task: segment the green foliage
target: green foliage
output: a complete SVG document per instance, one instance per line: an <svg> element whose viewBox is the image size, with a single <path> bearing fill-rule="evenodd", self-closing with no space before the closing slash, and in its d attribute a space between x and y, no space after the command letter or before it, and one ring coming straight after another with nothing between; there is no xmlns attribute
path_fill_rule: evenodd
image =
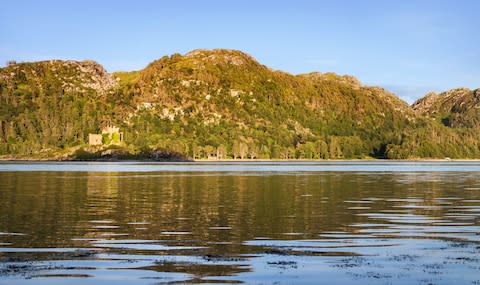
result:
<svg viewBox="0 0 480 285"><path fill-rule="evenodd" d="M89 62L53 61L10 65L0 70L0 154L21 155L35 155L47 149L60 151L85 144L89 133L96 133L107 124L117 125L125 135L125 151L114 150L116 157L157 158L180 154L191 158L250 159L345 159L373 157L382 158L479 158L478 108L466 108L459 103L437 113L435 120L427 119L425 114L419 114L396 96L380 88L362 86L354 77L315 73L295 76L270 69L258 63L251 57L238 51L218 50L198 50L183 56L178 54L163 57L140 71L108 74L99 65ZM94 159L102 156L102 150L94 151L79 149L73 154L76 158ZM120 142L119 133L110 136L104 135L101 141L106 145ZM476 101L468 99L472 107ZM472 91L475 98L478 91Z"/></svg>
<svg viewBox="0 0 480 285"><path fill-rule="evenodd" d="M109 145L112 141L112 140L109 134L102 134L102 144L105 145Z"/></svg>
<svg viewBox="0 0 480 285"><path fill-rule="evenodd" d="M117 144L120 143L120 134L118 133L114 133L112 134L111 143Z"/></svg>

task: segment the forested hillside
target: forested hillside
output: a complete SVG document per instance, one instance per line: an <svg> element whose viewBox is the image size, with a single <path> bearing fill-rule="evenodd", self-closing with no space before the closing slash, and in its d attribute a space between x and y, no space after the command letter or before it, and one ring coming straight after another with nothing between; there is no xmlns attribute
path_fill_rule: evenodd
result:
<svg viewBox="0 0 480 285"><path fill-rule="evenodd" d="M27 154L72 146L84 143L89 132L97 131L99 126L110 118L111 108L107 103L117 84L115 79L104 70L102 66L94 62L61 61L53 60L44 62L13 64L0 70L0 154Z"/></svg>
<svg viewBox="0 0 480 285"><path fill-rule="evenodd" d="M9 157L65 154L73 159L79 153L97 152L112 148L134 155L151 149L181 154L191 158L208 158L290 159L385 158L480 158L479 138L478 91L460 89L449 92L464 95L432 94L414 104L413 108L388 91L377 87L364 86L353 77L326 73L315 73L296 75L270 69L243 52L231 50L196 50L184 55L177 54L160 58L139 71L108 74L99 64L92 62L58 61L12 64L0 70L0 153ZM87 136L110 124L120 127L126 138L122 145L94 147L87 145Z"/></svg>

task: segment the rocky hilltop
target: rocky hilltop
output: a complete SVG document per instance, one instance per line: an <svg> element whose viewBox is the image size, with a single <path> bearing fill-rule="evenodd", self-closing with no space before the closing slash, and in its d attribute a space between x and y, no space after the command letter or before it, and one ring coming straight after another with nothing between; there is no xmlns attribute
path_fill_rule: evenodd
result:
<svg viewBox="0 0 480 285"><path fill-rule="evenodd" d="M462 127L480 127L480 89L472 90L464 88L457 88L438 94L434 93L430 93L417 101L412 105L413 109L421 114L438 120L444 125L457 128Z"/></svg>
<svg viewBox="0 0 480 285"><path fill-rule="evenodd" d="M259 63L251 56L237 50L195 50L184 55L176 54L157 59L141 71L108 73L96 62L56 61L14 64L0 69L0 154L14 156L34 156L62 152L73 155L72 150L90 151L86 139L89 133L98 133L103 126L113 124L121 128L126 137L121 148L124 153L144 153L147 149L166 151L192 158L281 158L296 158L315 159L376 157L381 158L464 157L474 158L479 156L475 100L479 91L464 91L465 95L451 96L431 94L411 106L383 88L366 86L351 76L316 72L308 74L294 75L271 69ZM456 99L444 100L448 96Z"/></svg>
<svg viewBox="0 0 480 285"><path fill-rule="evenodd" d="M60 88L66 93L77 92L86 92L91 91L96 94L101 95L115 87L117 83L114 77L107 72L101 65L93 61L77 61L69 60L67 61L57 60L44 61L31 63L10 63L7 67L2 69L0 73L0 80L3 88L7 88L20 85L25 88L44 89L46 81L50 84ZM14 90L20 93L21 90Z"/></svg>

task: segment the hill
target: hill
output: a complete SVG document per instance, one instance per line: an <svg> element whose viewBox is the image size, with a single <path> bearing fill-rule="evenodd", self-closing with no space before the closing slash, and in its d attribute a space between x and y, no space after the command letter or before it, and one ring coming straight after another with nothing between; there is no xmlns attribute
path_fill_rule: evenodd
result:
<svg viewBox="0 0 480 285"><path fill-rule="evenodd" d="M431 118L430 103L417 103L412 107L388 91L378 87L364 86L354 77L318 72L296 75L270 69L241 51L217 49L213 50L195 50L184 55L176 54L157 59L141 71L108 73L96 62L54 61L16 64L0 69L0 154L18 156L36 156L45 152L47 157L59 152L75 157L74 151L102 151L86 145L88 133L97 132L104 126L111 124L119 126L125 134L125 142L119 147L129 153L143 153L147 150L160 150L180 154L193 158L301 158L312 159L377 157L382 158L455 157L473 158L479 155L478 138L473 131L475 125L455 129ZM475 114L467 111L470 117L475 118ZM457 117L452 122L461 122Z"/></svg>
<svg viewBox="0 0 480 285"><path fill-rule="evenodd" d="M457 88L438 94L434 93L430 93L418 100L412 105L413 109L423 115L436 119L446 126L455 128L464 127L480 127L480 89L472 90L464 88Z"/></svg>
<svg viewBox="0 0 480 285"><path fill-rule="evenodd" d="M437 94L432 92L415 102L411 107L423 121L424 123L407 133L402 135L402 139L399 144L391 146L387 152L387 156L393 158L409 158L413 157L420 158L426 157L439 158L445 157L456 158L480 158L480 127L479 122L480 118L479 107L479 90L471 90L464 88L458 88Z"/></svg>
<svg viewBox="0 0 480 285"><path fill-rule="evenodd" d="M103 121L109 120L109 114L107 104L107 98L113 94L117 84L115 78L108 74L102 66L92 61L68 61L53 60L31 63L12 64L7 67L0 69L0 154L31 154L42 151L55 150L84 143L89 132L96 131Z"/></svg>
<svg viewBox="0 0 480 285"><path fill-rule="evenodd" d="M137 80L124 80L130 88L135 115L129 121L130 127L135 130L128 139L134 145L156 145L161 148L175 146L176 150L198 158L215 155L219 148L229 157L284 158L348 158L381 155L383 143L391 141L394 131L415 124L415 114L407 104L394 95L380 88L362 86L355 78L328 74L315 73L296 76L267 68L242 52L226 50L196 50L183 56L178 54L155 61L138 73Z"/></svg>

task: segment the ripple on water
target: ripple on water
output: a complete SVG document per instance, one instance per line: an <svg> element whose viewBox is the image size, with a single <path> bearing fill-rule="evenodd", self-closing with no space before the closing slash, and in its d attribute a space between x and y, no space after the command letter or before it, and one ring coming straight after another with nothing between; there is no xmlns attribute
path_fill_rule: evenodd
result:
<svg viewBox="0 0 480 285"><path fill-rule="evenodd" d="M361 206L357 206L355 207L348 207L349 210L366 210L371 209L371 207Z"/></svg>
<svg viewBox="0 0 480 285"><path fill-rule="evenodd" d="M24 236L27 234L15 232L0 232L0 236Z"/></svg>
<svg viewBox="0 0 480 285"><path fill-rule="evenodd" d="M101 232L103 233L99 233L98 235L104 237L108 237L125 236L129 236L129 234L127 233L121 233L105 232Z"/></svg>
<svg viewBox="0 0 480 285"><path fill-rule="evenodd" d="M432 217L424 215L410 214L399 214L377 213L359 213L358 216L366 216L371 219L385 220L391 223L398 224L396 223L403 224L428 224L438 222L443 222L448 221L437 217Z"/></svg>
<svg viewBox="0 0 480 285"><path fill-rule="evenodd" d="M58 248L60 247L52 248L15 248L9 247L1 248L0 246L0 252L5 253L64 253L69 252L88 251L95 250L97 249L87 248Z"/></svg>
<svg viewBox="0 0 480 285"><path fill-rule="evenodd" d="M160 233L163 235L190 235L193 233L186 231L164 231Z"/></svg>
<svg viewBox="0 0 480 285"><path fill-rule="evenodd" d="M107 224L114 223L114 221L110 220L93 220L89 221L90 223L99 224Z"/></svg>
<svg viewBox="0 0 480 285"><path fill-rule="evenodd" d="M459 220L474 220L476 219L478 215L467 214L463 213L448 213L444 215L446 216L446 217Z"/></svg>
<svg viewBox="0 0 480 285"><path fill-rule="evenodd" d="M92 242L94 244L98 243L105 244L139 244L156 243L163 242L160 240L155 240L135 239L118 239L112 240L108 239L93 239Z"/></svg>
<svg viewBox="0 0 480 285"><path fill-rule="evenodd" d="M98 229L115 229L120 228L119 226L115 225L96 225L98 226L94 226L91 228Z"/></svg>
<svg viewBox="0 0 480 285"><path fill-rule="evenodd" d="M26 284L38 284L55 284L60 280L59 284L75 284L92 283L92 280L98 280L94 283L103 283L99 280L110 280L115 281L115 284L150 284L153 282L179 282L183 283L191 279L192 275L186 273L168 272L159 272L142 268L154 265L154 262L144 262L132 264L121 261L97 261L93 260L85 262L68 260L66 261L60 261L38 262L34 263L28 262L11 262L0 264L0 272L3 276L0 283L4 284L16 284L15 279L16 275L20 275L27 281ZM3 283L1 281L7 281Z"/></svg>
<svg viewBox="0 0 480 285"><path fill-rule="evenodd" d="M386 199L386 201L391 202L398 202L415 203L423 203L424 201L424 199L416 198L389 198L391 199Z"/></svg>
<svg viewBox="0 0 480 285"><path fill-rule="evenodd" d="M345 200L344 203L348 203L361 204L369 204L373 203L373 201L367 200Z"/></svg>
<svg viewBox="0 0 480 285"><path fill-rule="evenodd" d="M154 240L132 239L116 239L112 240L102 239L97 240L93 241L92 240L91 245L95 247L109 248L118 249L143 250L154 251L163 251L186 250L190 250L203 249L207 247L195 246L173 246L164 244L170 242L163 240Z"/></svg>
<svg viewBox="0 0 480 285"><path fill-rule="evenodd" d="M449 207L443 206L424 205L412 204L405 204L403 205L395 205L392 207L398 208L415 209L424 210L428 210L432 211L435 210L439 210L444 209Z"/></svg>
<svg viewBox="0 0 480 285"><path fill-rule="evenodd" d="M368 235L357 234L347 233L342 234L342 233L335 234L329 233L319 234L320 237L338 239L350 239L369 238L374 238L374 236Z"/></svg>
<svg viewBox="0 0 480 285"><path fill-rule="evenodd" d="M294 240L252 240L244 242L245 245L254 246L261 248L270 248L274 251L267 250L268 253L279 254L290 254L321 255L330 256L343 255L369 255L380 247L393 247L399 245L398 241L374 238L368 239L346 237L340 237L320 239Z"/></svg>
<svg viewBox="0 0 480 285"><path fill-rule="evenodd" d="M213 227L209 227L209 229L214 230L231 230L232 228L228 226L211 226Z"/></svg>
<svg viewBox="0 0 480 285"><path fill-rule="evenodd" d="M189 250L195 250L204 249L207 247L195 246L174 246L159 244L127 243L95 243L94 246L103 248L124 249L136 250L159 251L168 251Z"/></svg>

